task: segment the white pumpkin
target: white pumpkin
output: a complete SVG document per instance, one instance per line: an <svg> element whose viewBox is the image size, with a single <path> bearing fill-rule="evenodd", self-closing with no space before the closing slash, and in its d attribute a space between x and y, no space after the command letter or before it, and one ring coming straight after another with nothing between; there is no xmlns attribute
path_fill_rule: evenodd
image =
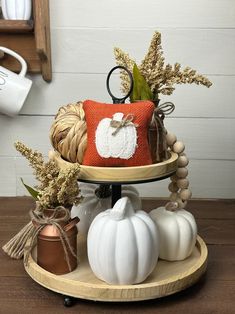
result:
<svg viewBox="0 0 235 314"><path fill-rule="evenodd" d="M32 6L32 0L2 0L1 2L2 6L2 10L4 19L17 20L29 20L31 16Z"/></svg>
<svg viewBox="0 0 235 314"><path fill-rule="evenodd" d="M160 247L159 258L170 261L177 261L182 260L188 257L192 252L196 242L197 232L197 226L194 218L192 214L185 210L181 209L172 211L173 210L168 210L164 207L160 207L155 209L150 212L150 216L155 222L157 226L159 231L160 243Z"/></svg>
<svg viewBox="0 0 235 314"><path fill-rule="evenodd" d="M111 207L111 195L107 197L102 198L97 195L96 191L100 186L93 184L80 183L79 185L81 192L82 197L83 195L83 201L78 205L73 205L71 212L71 218L78 216L80 220L77 226L79 231L83 234L87 234L90 225L95 217L101 212ZM137 210L141 210L141 200L138 192L134 187L130 186L122 186L122 196L128 196L131 202L134 209Z"/></svg>
<svg viewBox="0 0 235 314"><path fill-rule="evenodd" d="M119 128L117 134L113 134L118 130L111 126L112 119L108 118L105 118L100 121L96 130L95 140L96 144L96 148L99 155L104 158L111 158L109 157L127 159L131 158L134 154L136 150L137 146L137 132L134 123L131 123L123 127ZM124 117L124 113L115 113L113 116L113 121L121 122Z"/></svg>
<svg viewBox="0 0 235 314"><path fill-rule="evenodd" d="M128 197L123 197L117 201L113 208L99 214L93 221L89 229L87 242L88 248L88 257L91 268L98 278L111 284L135 284L144 281L153 270L156 265L158 257L158 234L156 226L147 213L143 211L134 212L132 205Z"/></svg>

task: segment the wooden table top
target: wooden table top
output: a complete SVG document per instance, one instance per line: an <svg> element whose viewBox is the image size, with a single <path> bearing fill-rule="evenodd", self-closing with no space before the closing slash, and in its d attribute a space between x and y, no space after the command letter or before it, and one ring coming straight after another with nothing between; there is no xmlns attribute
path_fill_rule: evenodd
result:
<svg viewBox="0 0 235 314"><path fill-rule="evenodd" d="M32 280L26 273L23 266L22 260L12 260L0 250L0 313L16 314L33 313L53 314L68 313L76 313L107 314L124 313L128 314L149 313L174 314L181 313L200 314L215 313L222 314L226 313L230 314L235 313L235 200L193 200L189 202L188 208L193 214L197 221L199 231L199 235L203 237L208 246L209 254L209 259L207 273L196 285L180 293L164 298L141 302L129 303L104 303L81 300L76 300L75 304L69 308L63 307L63 297L42 287ZM28 212L34 205L30 197L0 197L0 242L1 246L17 233L22 226L28 222ZM165 201L153 200L143 200L143 207L147 210L160 206Z"/></svg>

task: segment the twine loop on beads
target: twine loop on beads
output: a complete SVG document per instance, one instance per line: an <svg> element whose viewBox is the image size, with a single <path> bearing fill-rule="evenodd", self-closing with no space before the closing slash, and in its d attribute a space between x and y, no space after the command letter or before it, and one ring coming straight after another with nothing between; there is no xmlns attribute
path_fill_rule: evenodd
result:
<svg viewBox="0 0 235 314"><path fill-rule="evenodd" d="M62 206L59 206L54 209L49 209L46 211L51 211L53 215L45 215L44 211L39 210L37 205L36 210L31 210L29 214L35 227L29 245L26 249L25 260L26 265L27 265L30 253L34 245L35 240L38 235L43 228L48 225L51 225L57 228L59 235L64 251L67 264L70 271L72 270L71 265L69 259L69 253L71 253L76 259L77 257L72 248L65 230L63 228L60 223L64 222L68 222L70 218L70 210Z"/></svg>
<svg viewBox="0 0 235 314"><path fill-rule="evenodd" d="M186 167L188 165L189 161L184 151L185 147L182 141L177 141L177 137L171 133L166 133L170 136L167 139L167 143L169 147L173 152L178 154L178 158L177 169L175 173L170 178L172 182L168 186L169 191L171 192L170 197L170 202L165 205L165 209L172 211L179 209L183 209L187 206L187 201L191 198L192 194L189 188L189 182L186 178L188 174L188 171Z"/></svg>
<svg viewBox="0 0 235 314"><path fill-rule="evenodd" d="M120 130L122 127L126 127L127 126L132 125L136 127L138 127L138 124L136 124L132 122L134 119L134 115L132 114L128 114L124 117L123 117L121 121L114 120L112 119L110 123L110 126L114 128L116 128L116 129L113 133L112 131L112 135L116 135Z"/></svg>
<svg viewBox="0 0 235 314"><path fill-rule="evenodd" d="M165 117L165 116L170 114L174 111L175 107L175 105L171 102L165 102L161 104L156 107L154 111L154 117L155 115L155 114L163 120Z"/></svg>
<svg viewBox="0 0 235 314"><path fill-rule="evenodd" d="M178 209L178 203L176 202L171 202L173 201L169 202L165 205L165 208L166 210L174 212L175 211Z"/></svg>

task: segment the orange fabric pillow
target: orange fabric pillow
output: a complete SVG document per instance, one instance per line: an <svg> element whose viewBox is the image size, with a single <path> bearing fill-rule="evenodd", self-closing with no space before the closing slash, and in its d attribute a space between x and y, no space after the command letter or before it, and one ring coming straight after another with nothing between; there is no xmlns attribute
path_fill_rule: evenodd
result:
<svg viewBox="0 0 235 314"><path fill-rule="evenodd" d="M83 108L85 112L87 127L87 133L88 141L87 148L84 155L83 161L83 165L110 167L136 166L152 164L151 154L148 142L148 128L154 109L154 104L149 101L143 101L130 104L109 104L101 103L90 100L86 100L83 104ZM122 121L125 117L134 119L124 126L117 130L117 127L110 127L111 119Z"/></svg>

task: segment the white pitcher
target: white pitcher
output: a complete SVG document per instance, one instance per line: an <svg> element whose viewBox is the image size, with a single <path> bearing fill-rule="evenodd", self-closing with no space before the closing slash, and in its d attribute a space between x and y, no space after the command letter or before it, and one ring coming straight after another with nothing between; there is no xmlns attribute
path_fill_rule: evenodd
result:
<svg viewBox="0 0 235 314"><path fill-rule="evenodd" d="M7 114L5 115L13 116L17 115L20 111L23 105L30 90L32 84L31 80L25 77L27 70L27 65L24 59L20 55L13 51L9 49L4 47L0 47L0 50L16 58L20 62L21 66L21 73L17 74L1 66L0 67L0 113Z"/></svg>
<svg viewBox="0 0 235 314"><path fill-rule="evenodd" d="M17 20L29 20L31 16L32 6L32 1L30 0L1 0L2 6L2 11L4 19Z"/></svg>

